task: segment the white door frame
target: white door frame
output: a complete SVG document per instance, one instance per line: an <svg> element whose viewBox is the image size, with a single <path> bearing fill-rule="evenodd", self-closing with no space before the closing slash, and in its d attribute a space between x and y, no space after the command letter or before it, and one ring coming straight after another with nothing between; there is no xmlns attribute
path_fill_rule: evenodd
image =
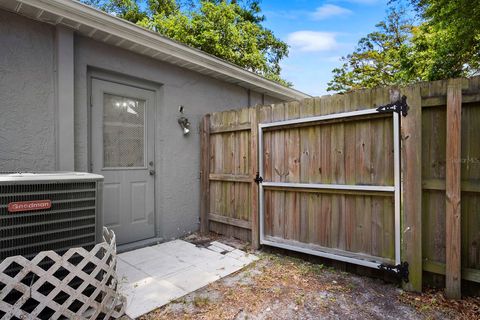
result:
<svg viewBox="0 0 480 320"><path fill-rule="evenodd" d="M151 97L149 101L152 116L150 120L153 122L151 139L153 140L152 143L151 157L146 156L150 153L147 148L147 132L149 129L145 129L145 167L132 167L127 169L135 171L136 170L152 169L158 173L160 165L157 161L157 116L158 108L157 104L158 96L158 89L151 86L143 85L143 83L134 79L129 79L120 75L113 75L99 71L90 71L88 77L88 92L89 96L88 129L88 149L89 171L93 173L94 155L94 142L92 114L94 88L93 83L97 81L110 83L114 85L129 87L135 90L147 91L151 93ZM158 179L154 175L153 180L153 195L152 199L153 213L153 236L133 242L123 244L121 246L148 241L150 239L156 239L158 232L158 219L156 195ZM105 168L107 171L114 171L123 170L126 168ZM151 158L154 164L153 168L148 165L149 158ZM122 95L118 91L112 94ZM146 118L146 123L148 122Z"/></svg>
<svg viewBox="0 0 480 320"><path fill-rule="evenodd" d="M380 262L363 260L333 253L319 251L297 246L266 240L264 234L264 187L274 187L305 188L323 190L330 189L364 191L373 191L393 193L394 197L395 264L401 264L401 256L400 247L401 243L400 234L400 153L399 113L393 112L392 120L393 124L394 154L394 186L372 186L337 184L317 184L295 183L275 182L263 181L259 183L259 210L260 244L262 244L305 253L332 259L359 265L378 269L382 263ZM343 119L376 114L380 113L375 109L364 110L348 112L281 121L269 123L259 123L258 128L259 176L264 177L263 142L263 132L265 128L286 127L293 125L336 119Z"/></svg>

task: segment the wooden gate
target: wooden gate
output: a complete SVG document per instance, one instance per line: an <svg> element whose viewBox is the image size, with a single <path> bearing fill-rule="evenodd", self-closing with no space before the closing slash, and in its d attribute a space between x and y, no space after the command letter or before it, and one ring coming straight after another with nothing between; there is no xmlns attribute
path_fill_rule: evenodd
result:
<svg viewBox="0 0 480 320"><path fill-rule="evenodd" d="M260 230L260 243L375 268L383 264L400 265L400 190L399 113L380 113L375 109L362 110L259 124L258 141L259 152Z"/></svg>
<svg viewBox="0 0 480 320"><path fill-rule="evenodd" d="M448 296L459 297L461 280L480 283L480 148L478 142L480 131L480 76L467 79L455 79L417 84L406 87L377 88L302 100L214 113L204 117L202 128L202 155L201 182L202 188L201 231L212 231L251 241L253 247L257 249L260 241L259 223L263 221L263 240L326 253L373 263L397 263L395 236L401 236L400 261L409 263L409 282L404 284L405 289L421 291L423 279L438 284L445 280ZM318 117L371 109L395 101L402 95L407 95L408 115L400 118L401 181L400 234L395 233L395 203L393 191L355 190L351 187L332 189L328 187L334 185L395 187L392 115L374 114L345 118L318 120L295 125L263 127L263 146L259 153L258 124L273 124L288 120ZM259 220L259 185L254 182L255 174L263 169L264 220ZM273 186L268 183L294 183L298 185ZM312 184L321 184L323 188L312 188Z"/></svg>

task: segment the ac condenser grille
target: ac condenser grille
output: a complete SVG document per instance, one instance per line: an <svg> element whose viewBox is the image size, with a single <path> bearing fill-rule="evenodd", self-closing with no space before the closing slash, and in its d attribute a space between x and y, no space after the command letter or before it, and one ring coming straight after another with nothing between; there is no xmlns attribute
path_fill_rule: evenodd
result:
<svg viewBox="0 0 480 320"><path fill-rule="evenodd" d="M0 260L12 255L22 255L26 257L31 257L40 251L49 250L60 252L67 250L72 247L83 247L90 248L95 244L96 228L96 207L97 185L96 181L80 182L22 184L0 185ZM8 204L12 202L32 201L35 200L51 200L51 208L36 211L8 212Z"/></svg>

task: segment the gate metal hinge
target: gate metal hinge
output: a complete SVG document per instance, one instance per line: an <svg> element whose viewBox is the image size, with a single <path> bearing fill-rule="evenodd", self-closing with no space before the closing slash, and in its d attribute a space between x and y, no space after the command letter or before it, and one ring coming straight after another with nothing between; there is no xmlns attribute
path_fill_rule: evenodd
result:
<svg viewBox="0 0 480 320"><path fill-rule="evenodd" d="M259 175L259 172L257 172L255 177L254 181L258 184L263 182L263 178Z"/></svg>
<svg viewBox="0 0 480 320"><path fill-rule="evenodd" d="M398 101L392 103L377 107L377 111L381 113L392 112L396 112L404 117L407 116L409 107L407 103L407 98L406 96L402 96Z"/></svg>
<svg viewBox="0 0 480 320"><path fill-rule="evenodd" d="M381 264L379 267L380 270L385 271L389 273L391 273L395 275L401 280L402 280L407 283L409 282L409 268L408 270L409 265L408 262L401 262L401 263L397 265Z"/></svg>

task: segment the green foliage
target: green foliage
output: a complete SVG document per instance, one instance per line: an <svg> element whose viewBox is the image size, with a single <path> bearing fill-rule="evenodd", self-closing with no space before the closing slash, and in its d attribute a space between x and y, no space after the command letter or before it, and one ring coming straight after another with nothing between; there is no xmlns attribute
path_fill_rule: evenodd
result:
<svg viewBox="0 0 480 320"><path fill-rule="evenodd" d="M151 13L156 14L162 14L167 15L176 14L179 12L180 8L179 4L174 0L149 0L149 9Z"/></svg>
<svg viewBox="0 0 480 320"><path fill-rule="evenodd" d="M433 80L453 77L468 76L480 73L480 0L412 0L413 5L417 8L418 12L425 21L420 27L419 34L416 34L414 44L421 46L415 50L429 57L426 73L426 80Z"/></svg>
<svg viewBox="0 0 480 320"><path fill-rule="evenodd" d="M378 30L369 34L360 40L354 52L342 58L343 64L341 67L333 70L333 80L329 82L327 90L341 92L363 88L370 88L387 85L396 84L402 84L409 81L407 73L403 68L408 55L408 44L412 27L409 20L402 18L404 15L404 10L391 9L386 20L376 25Z"/></svg>
<svg viewBox="0 0 480 320"><path fill-rule="evenodd" d="M158 32L165 36L218 57L284 85L292 85L280 77L280 61L288 55L288 45L276 37L272 31L267 29L261 24L265 18L261 13L259 0L244 1L240 3L234 0L229 1L221 0L207 0L197 3L180 3L174 0L148 0L142 5L136 0L107 0L99 4L98 0L90 0L98 3L94 4L99 8L129 21Z"/></svg>
<svg viewBox="0 0 480 320"><path fill-rule="evenodd" d="M404 18L408 14L402 5L402 0L394 0L390 2L396 5L389 12L386 20L377 25L378 30L368 35L360 40L354 52L342 58L343 65L333 70L333 79L329 82L327 90L341 92L363 88L370 88L378 86L405 84L421 81L430 81L478 74L480 70L480 0L410 0L420 19L418 25L414 26L411 20Z"/></svg>

